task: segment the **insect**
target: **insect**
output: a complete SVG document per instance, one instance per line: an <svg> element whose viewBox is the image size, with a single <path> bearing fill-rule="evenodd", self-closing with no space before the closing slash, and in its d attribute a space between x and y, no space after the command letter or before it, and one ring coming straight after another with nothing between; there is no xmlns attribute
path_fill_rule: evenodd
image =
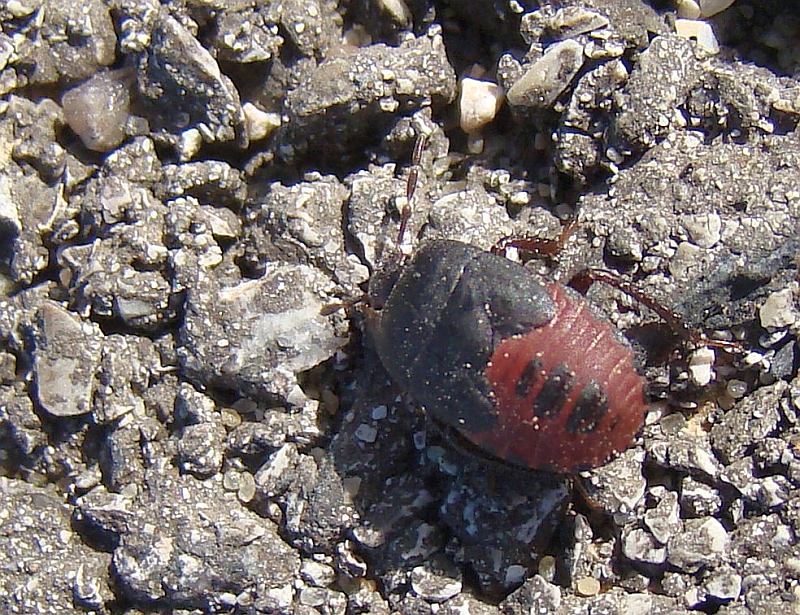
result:
<svg viewBox="0 0 800 615"><path fill-rule="evenodd" d="M629 446L641 426L647 406L644 379L637 371L632 348L610 323L593 313L583 295L559 283L543 283L523 266L498 255L454 240L427 241L400 269L370 285L368 326L378 355L392 378L426 409L435 420L493 458L530 469L570 474L601 465ZM588 270L587 281L602 280L643 301L683 335L697 342L731 349L735 344L711 340L687 330L678 317L612 274L601 270Z"/></svg>

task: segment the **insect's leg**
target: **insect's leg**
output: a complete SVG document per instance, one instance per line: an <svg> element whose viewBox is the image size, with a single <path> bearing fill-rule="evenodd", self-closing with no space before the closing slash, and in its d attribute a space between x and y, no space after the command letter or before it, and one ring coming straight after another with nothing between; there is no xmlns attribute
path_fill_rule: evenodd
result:
<svg viewBox="0 0 800 615"><path fill-rule="evenodd" d="M558 237L554 239L548 239L525 237L520 238L512 237L507 237L502 239L492 247L491 252L498 254L504 254L507 248L512 247L524 251L535 256L553 257L557 255L564 247L570 236L574 233L578 226L577 221L573 219L562 228Z"/></svg>
<svg viewBox="0 0 800 615"><path fill-rule="evenodd" d="M614 272L598 268L589 268L575 275L569 282L569 286L585 294L593 282L600 282L617 289L651 310L656 314L680 337L696 345L714 347L730 352L742 353L743 349L739 342L710 339L703 333L690 328L677 313L666 307Z"/></svg>

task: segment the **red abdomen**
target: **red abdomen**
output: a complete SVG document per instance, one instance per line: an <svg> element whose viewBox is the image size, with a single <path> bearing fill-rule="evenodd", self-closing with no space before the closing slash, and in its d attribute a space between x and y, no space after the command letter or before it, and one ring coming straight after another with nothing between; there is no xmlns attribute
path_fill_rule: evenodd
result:
<svg viewBox="0 0 800 615"><path fill-rule="evenodd" d="M544 325L533 329L524 335L507 338L498 344L486 369L486 376L492 388L498 424L486 431L463 433L469 440L503 460L533 469L572 473L601 465L628 447L642 423L646 407L643 378L635 370L632 349L616 337L611 324L593 315L584 299L561 285L554 284L547 286L556 306L554 318Z"/></svg>

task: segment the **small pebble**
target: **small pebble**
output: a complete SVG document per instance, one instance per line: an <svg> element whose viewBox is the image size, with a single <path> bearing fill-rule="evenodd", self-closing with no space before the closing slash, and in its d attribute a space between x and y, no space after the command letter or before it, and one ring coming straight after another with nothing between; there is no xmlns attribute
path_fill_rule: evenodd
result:
<svg viewBox="0 0 800 615"><path fill-rule="evenodd" d="M99 152L107 152L117 147L125 137L125 126L128 120L130 99L125 71L106 71L95 75L83 83L67 91L62 98L62 106L67 124L76 133L87 148Z"/></svg>
<svg viewBox="0 0 800 615"><path fill-rule="evenodd" d="M223 426L230 430L241 424L242 420L240 413L233 409L228 407L223 407L220 411L221 422Z"/></svg>
<svg viewBox="0 0 800 615"><path fill-rule="evenodd" d="M712 368L715 358L715 351L711 348L705 347L694 351L691 355L688 365L692 381L699 386L704 386L710 383L713 378L714 373Z"/></svg>
<svg viewBox="0 0 800 615"><path fill-rule="evenodd" d="M685 19L696 19L700 17L701 13L699 4L694 0L677 0L676 7L678 16Z"/></svg>
<svg viewBox="0 0 800 615"><path fill-rule="evenodd" d="M719 53L719 45L710 24L704 21L688 19L677 19L675 22L675 29L677 34L682 37L695 40L699 48L712 55Z"/></svg>
<svg viewBox="0 0 800 615"><path fill-rule="evenodd" d="M239 486L240 478L240 472L236 470L229 470L224 473L223 478L223 486L225 490L230 491L238 490Z"/></svg>
<svg viewBox="0 0 800 615"><path fill-rule="evenodd" d="M712 16L723 11L732 5L735 0L699 0L700 12L700 16L704 18Z"/></svg>
<svg viewBox="0 0 800 615"><path fill-rule="evenodd" d="M474 133L492 121L496 115L503 101L502 89L495 83L471 78L465 78L461 82L459 105L460 119L460 126L465 133Z"/></svg>
<svg viewBox="0 0 800 615"><path fill-rule="evenodd" d="M585 577L578 580L575 587L575 590L578 595L585 597L590 597L599 594L601 588L599 580L592 577Z"/></svg>
<svg viewBox="0 0 800 615"><path fill-rule="evenodd" d="M192 159L199 151L202 145L203 141L202 135L198 129L194 128L190 128L180 134L179 149L180 160L184 162Z"/></svg>
<svg viewBox="0 0 800 615"><path fill-rule="evenodd" d="M759 318L762 326L766 328L779 328L789 326L795 323L797 319L797 313L794 306L793 294L791 289L784 289L779 291L773 292L759 309Z"/></svg>
<svg viewBox="0 0 800 615"><path fill-rule="evenodd" d="M514 85L509 89L507 96L509 103L514 106L522 106L536 108L549 108L569 85L584 63L583 45L573 40L569 39L550 45L543 56L534 62Z"/></svg>
<svg viewBox="0 0 800 615"><path fill-rule="evenodd" d="M377 430L376 428L365 423L361 423L356 429L355 432L355 436L360 440L368 443L372 443L376 441L377 437Z"/></svg>
<svg viewBox="0 0 800 615"><path fill-rule="evenodd" d="M745 395L747 391L747 384L743 381L735 379L732 379L727 382L726 387L726 392L731 398L735 399L739 399Z"/></svg>
<svg viewBox="0 0 800 615"><path fill-rule="evenodd" d="M239 501L245 504L253 500L255 495L256 487L255 480L252 474L248 472L242 472L239 477L239 481L237 493L237 497Z"/></svg>
<svg viewBox="0 0 800 615"><path fill-rule="evenodd" d="M247 102L242 106L245 119L245 129L250 141L258 141L267 137L277 128L281 125L281 118L279 114L275 113L271 113L263 111L251 103Z"/></svg>

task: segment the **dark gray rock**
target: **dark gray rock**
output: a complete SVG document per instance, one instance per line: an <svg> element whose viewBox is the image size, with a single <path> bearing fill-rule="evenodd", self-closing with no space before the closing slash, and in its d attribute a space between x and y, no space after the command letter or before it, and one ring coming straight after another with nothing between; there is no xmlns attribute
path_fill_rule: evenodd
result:
<svg viewBox="0 0 800 615"><path fill-rule="evenodd" d="M151 41L146 53L141 56L138 68L137 82L140 94L151 103L149 117L155 130L164 129L176 147L179 134L191 128L198 129L204 141L236 141L245 144L244 116L237 90L228 77L221 72L216 61L188 29L163 10L157 16L152 24Z"/></svg>
<svg viewBox="0 0 800 615"><path fill-rule="evenodd" d="M103 475L105 485L113 492L119 492L128 485L140 485L144 477L144 465L141 452L143 439L137 426L132 426L115 429L102 443L102 449L99 456L99 465Z"/></svg>
<svg viewBox="0 0 800 615"><path fill-rule="evenodd" d="M443 557L435 557L412 569L410 575L411 588L416 595L429 602L438 603L444 602L460 593L463 585L461 572L452 562Z"/></svg>
<svg viewBox="0 0 800 615"><path fill-rule="evenodd" d="M269 3L264 5L254 6L230 7L232 10L223 10L214 16L215 26L212 41L221 58L227 61L245 64L268 61L277 55L283 45L284 39L280 33L279 26L281 14L281 3Z"/></svg>
<svg viewBox="0 0 800 615"><path fill-rule="evenodd" d="M22 382L12 386L0 386L0 436L5 444L5 448L10 455L17 455L28 464L32 463L33 457L37 450L45 446L48 440L42 428L42 422L34 411L32 402Z"/></svg>
<svg viewBox="0 0 800 615"><path fill-rule="evenodd" d="M185 196L192 196L203 205L211 205L218 208L225 207L238 212L247 197L247 187L240 171L224 161L216 160L208 160L174 165L163 165L163 172L155 189L156 196L164 200ZM238 236L238 218L219 211L217 216L226 216L231 227L230 237Z"/></svg>
<svg viewBox="0 0 800 615"><path fill-rule="evenodd" d="M242 244L243 254L239 263L252 275L262 275L268 262L273 261L301 262L312 265L327 272L353 296L359 292L358 286L367 280L368 272L358 259L344 254L344 235L341 222L341 214L348 195L344 186L333 177L313 175L306 181L290 186L274 183L269 186L265 197L256 197L256 202L248 207Z"/></svg>
<svg viewBox="0 0 800 615"><path fill-rule="evenodd" d="M680 512L678 502L678 494L671 491L666 491L660 494L660 496L655 507L648 509L644 516L644 523L659 543L666 544L677 533L681 531Z"/></svg>
<svg viewBox="0 0 800 615"><path fill-rule="evenodd" d="M560 607L562 598L561 589L537 574L530 578L519 588L512 593L499 605L501 612L507 615L523 615L534 612L556 612Z"/></svg>
<svg viewBox="0 0 800 615"><path fill-rule="evenodd" d="M681 511L683 518L696 517L715 516L720 510L722 506L722 499L717 489L696 480L689 476L683 479L681 484L680 499Z"/></svg>
<svg viewBox="0 0 800 615"><path fill-rule="evenodd" d="M178 445L178 462L181 469L200 478L212 476L219 472L222 466L226 435L225 429L219 423L211 422L189 425L183 428Z"/></svg>
<svg viewBox="0 0 800 615"><path fill-rule="evenodd" d="M141 416L145 409L143 394L156 378L162 367L159 357L152 342L146 338L134 338L115 334L104 337L100 361L96 377L98 382L93 402L93 417L98 424L110 423L131 412Z"/></svg>
<svg viewBox="0 0 800 615"><path fill-rule="evenodd" d="M701 75L702 67L691 42L676 35L663 35L655 38L647 49L640 56L624 88L621 98L617 103L622 112L615 118L613 127L620 149L627 147L638 149L652 147L656 141L669 133L671 124L675 121L674 110L685 101L694 83Z"/></svg>
<svg viewBox="0 0 800 615"><path fill-rule="evenodd" d="M735 405L711 430L711 444L724 463L730 463L740 459L743 454L764 438L774 434L778 428L781 418L779 403L788 390L788 385L781 380L772 385L756 390L752 394Z"/></svg>
<svg viewBox="0 0 800 615"><path fill-rule="evenodd" d="M108 572L110 556L85 545L70 529L70 507L51 489L39 488L19 480L0 477L0 547L9 558L0 575L0 610L6 613L70 613L80 608L106 612L114 599Z"/></svg>
<svg viewBox="0 0 800 615"><path fill-rule="evenodd" d="M361 48L348 55L330 57L301 75L299 83L287 96L286 104L289 120L286 129L279 138L282 143L279 153L284 157L296 155L324 141L326 154L332 154L353 140L364 139L367 126L372 130L377 126L388 124L392 112L400 109L417 107L422 100L430 100L436 103L451 101L455 97L456 85L455 76L447 58L441 36L434 28L427 34L403 41L399 47L377 44Z"/></svg>
<svg viewBox="0 0 800 615"><path fill-rule="evenodd" d="M691 519L684 521L683 533L673 535L667 544L667 559L670 564L685 572L694 572L708 566L713 566L726 560L730 552L731 539L727 531L719 521L711 516L705 518Z"/></svg>
<svg viewBox="0 0 800 615"><path fill-rule="evenodd" d="M489 475L477 471L473 464L462 461L444 496L440 512L443 521L460 542L464 561L470 568L484 591L506 592L520 583L543 554L545 545L549 543L566 505L568 491L566 483L558 477L532 473L505 471L503 480L495 483Z"/></svg>
<svg viewBox="0 0 800 615"><path fill-rule="evenodd" d="M622 537L622 550L625 556L631 560L642 564L659 565L663 564L666 560L667 556L667 549L655 539L652 533L644 529L636 528L632 528Z"/></svg>
<svg viewBox="0 0 800 615"><path fill-rule="evenodd" d="M51 84L60 80L74 82L87 78L101 68L113 64L115 56L116 36L109 6L100 0L89 0L83 4L79 13L57 1L47 0L39 5L42 19L34 21L35 26L27 31L28 44L24 48L24 57L17 62L32 69L28 79L31 84Z"/></svg>
<svg viewBox="0 0 800 615"><path fill-rule="evenodd" d="M642 464L644 456L640 450L630 449L611 462L591 471L587 479L582 479L589 498L593 506L609 515L616 515L622 525L626 519L632 516L641 504L645 493L646 483L642 473Z"/></svg>
<svg viewBox="0 0 800 615"><path fill-rule="evenodd" d="M105 493L99 487L79 499L77 512L79 525L92 533L108 536L113 547L112 570L119 591L128 599L147 608L166 600L182 608L212 608L226 600L226 594L269 602L292 601L291 582L299 570L299 557L279 536L273 524L238 506L232 506L228 497L211 482L200 482L190 476L180 476L153 466L148 469L143 490L134 498Z"/></svg>

